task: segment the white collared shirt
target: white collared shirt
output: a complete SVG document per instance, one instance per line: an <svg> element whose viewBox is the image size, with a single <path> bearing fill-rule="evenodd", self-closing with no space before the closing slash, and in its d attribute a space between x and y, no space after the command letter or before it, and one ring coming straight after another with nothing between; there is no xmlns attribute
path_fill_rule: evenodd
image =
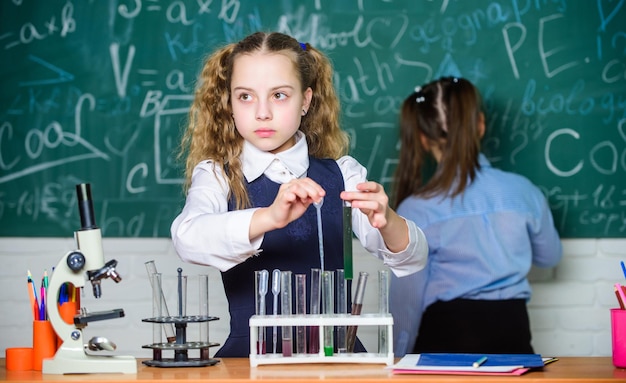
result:
<svg viewBox="0 0 626 383"><path fill-rule="evenodd" d="M253 214L257 208L228 211L228 188L227 183L220 169L212 161L208 160L199 163L194 169L184 208L172 223L171 233L174 246L180 258L187 262L212 266L224 272L259 252L263 236L250 240L248 231ZM379 231L371 226L366 216L357 209L353 209L352 219L354 233L364 247L379 258L399 277L416 272L424 267L428 251L427 243L423 233L413 222L407 220L410 242L406 249L398 253L394 253L388 250ZM293 179L306 177L309 164L308 147L305 136L298 131L295 146L278 154L262 151L247 142L244 143L242 155L242 169L246 180L250 182L264 174L273 181L282 184ZM357 183L366 182L367 170L353 158L345 155L337 161L344 179L345 190L356 190Z"/></svg>

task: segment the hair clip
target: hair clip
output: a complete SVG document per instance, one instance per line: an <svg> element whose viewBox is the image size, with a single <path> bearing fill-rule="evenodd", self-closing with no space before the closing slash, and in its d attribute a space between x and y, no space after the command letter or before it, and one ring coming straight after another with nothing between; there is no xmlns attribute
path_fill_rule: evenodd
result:
<svg viewBox="0 0 626 383"><path fill-rule="evenodd" d="M457 77L453 77L452 80L454 83L458 83L459 81L459 79Z"/></svg>
<svg viewBox="0 0 626 383"><path fill-rule="evenodd" d="M306 43L299 42L299 46L300 45L302 49L306 51L307 50L306 45Z"/></svg>
<svg viewBox="0 0 626 383"><path fill-rule="evenodd" d="M422 89L421 86L417 86L414 88L414 92L417 93L416 101L417 103L421 103L425 101L425 98L421 92Z"/></svg>

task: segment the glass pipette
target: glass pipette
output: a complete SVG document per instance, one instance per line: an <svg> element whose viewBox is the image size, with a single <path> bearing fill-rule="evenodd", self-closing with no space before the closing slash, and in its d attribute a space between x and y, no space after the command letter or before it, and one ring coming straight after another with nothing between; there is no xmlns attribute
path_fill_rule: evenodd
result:
<svg viewBox="0 0 626 383"><path fill-rule="evenodd" d="M257 292L255 301L256 313L258 315L266 315L266 308L265 297L268 291L268 286L269 274L267 270L264 269L259 271L255 271L255 278L256 292ZM259 329L257 345L257 354L265 354L266 352L265 327L260 327Z"/></svg>
<svg viewBox="0 0 626 383"><path fill-rule="evenodd" d="M273 315L278 315L278 298L280 293L281 283L281 271L277 269L274 269L272 275L272 283L273 305ZM277 353L277 327L275 324L273 327L272 341L273 339L273 353Z"/></svg>

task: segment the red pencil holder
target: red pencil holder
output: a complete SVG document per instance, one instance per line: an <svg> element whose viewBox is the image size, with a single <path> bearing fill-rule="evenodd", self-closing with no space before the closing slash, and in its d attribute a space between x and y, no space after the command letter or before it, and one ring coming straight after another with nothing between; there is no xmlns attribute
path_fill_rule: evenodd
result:
<svg viewBox="0 0 626 383"><path fill-rule="evenodd" d="M51 358L55 355L57 348L57 336L52 326L50 321L44 320L37 320L33 322L33 370L42 371L43 359Z"/></svg>
<svg viewBox="0 0 626 383"><path fill-rule="evenodd" d="M58 311L61 318L65 323L72 325L74 324L74 317L79 314L80 309L79 304L77 301L71 302L68 301L58 305ZM61 347L63 340L61 337L57 337L57 348Z"/></svg>

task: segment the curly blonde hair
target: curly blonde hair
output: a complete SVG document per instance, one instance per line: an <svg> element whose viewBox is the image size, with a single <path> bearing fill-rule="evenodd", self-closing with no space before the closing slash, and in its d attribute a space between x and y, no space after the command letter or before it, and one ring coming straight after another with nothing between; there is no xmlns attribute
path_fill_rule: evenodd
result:
<svg viewBox="0 0 626 383"><path fill-rule="evenodd" d="M302 86L302 92L311 87L313 94L307 114L302 117L300 129L306 137L310 155L317 158L328 158L337 159L348 152L348 135L339 127L340 106L333 82L333 70L330 60L320 51L307 44L302 44L290 36L275 32L269 33L257 32L236 43L227 45L217 50L206 59L198 80L194 98L188 117L188 124L181 141L179 157L186 158L184 192L190 187L192 172L197 164L205 160L212 160L226 176L229 188L229 198L234 198L236 208L241 209L250 206L240 159L244 140L236 129L232 115L230 85L234 61L242 54L249 54L254 52L283 54L292 60Z"/></svg>

